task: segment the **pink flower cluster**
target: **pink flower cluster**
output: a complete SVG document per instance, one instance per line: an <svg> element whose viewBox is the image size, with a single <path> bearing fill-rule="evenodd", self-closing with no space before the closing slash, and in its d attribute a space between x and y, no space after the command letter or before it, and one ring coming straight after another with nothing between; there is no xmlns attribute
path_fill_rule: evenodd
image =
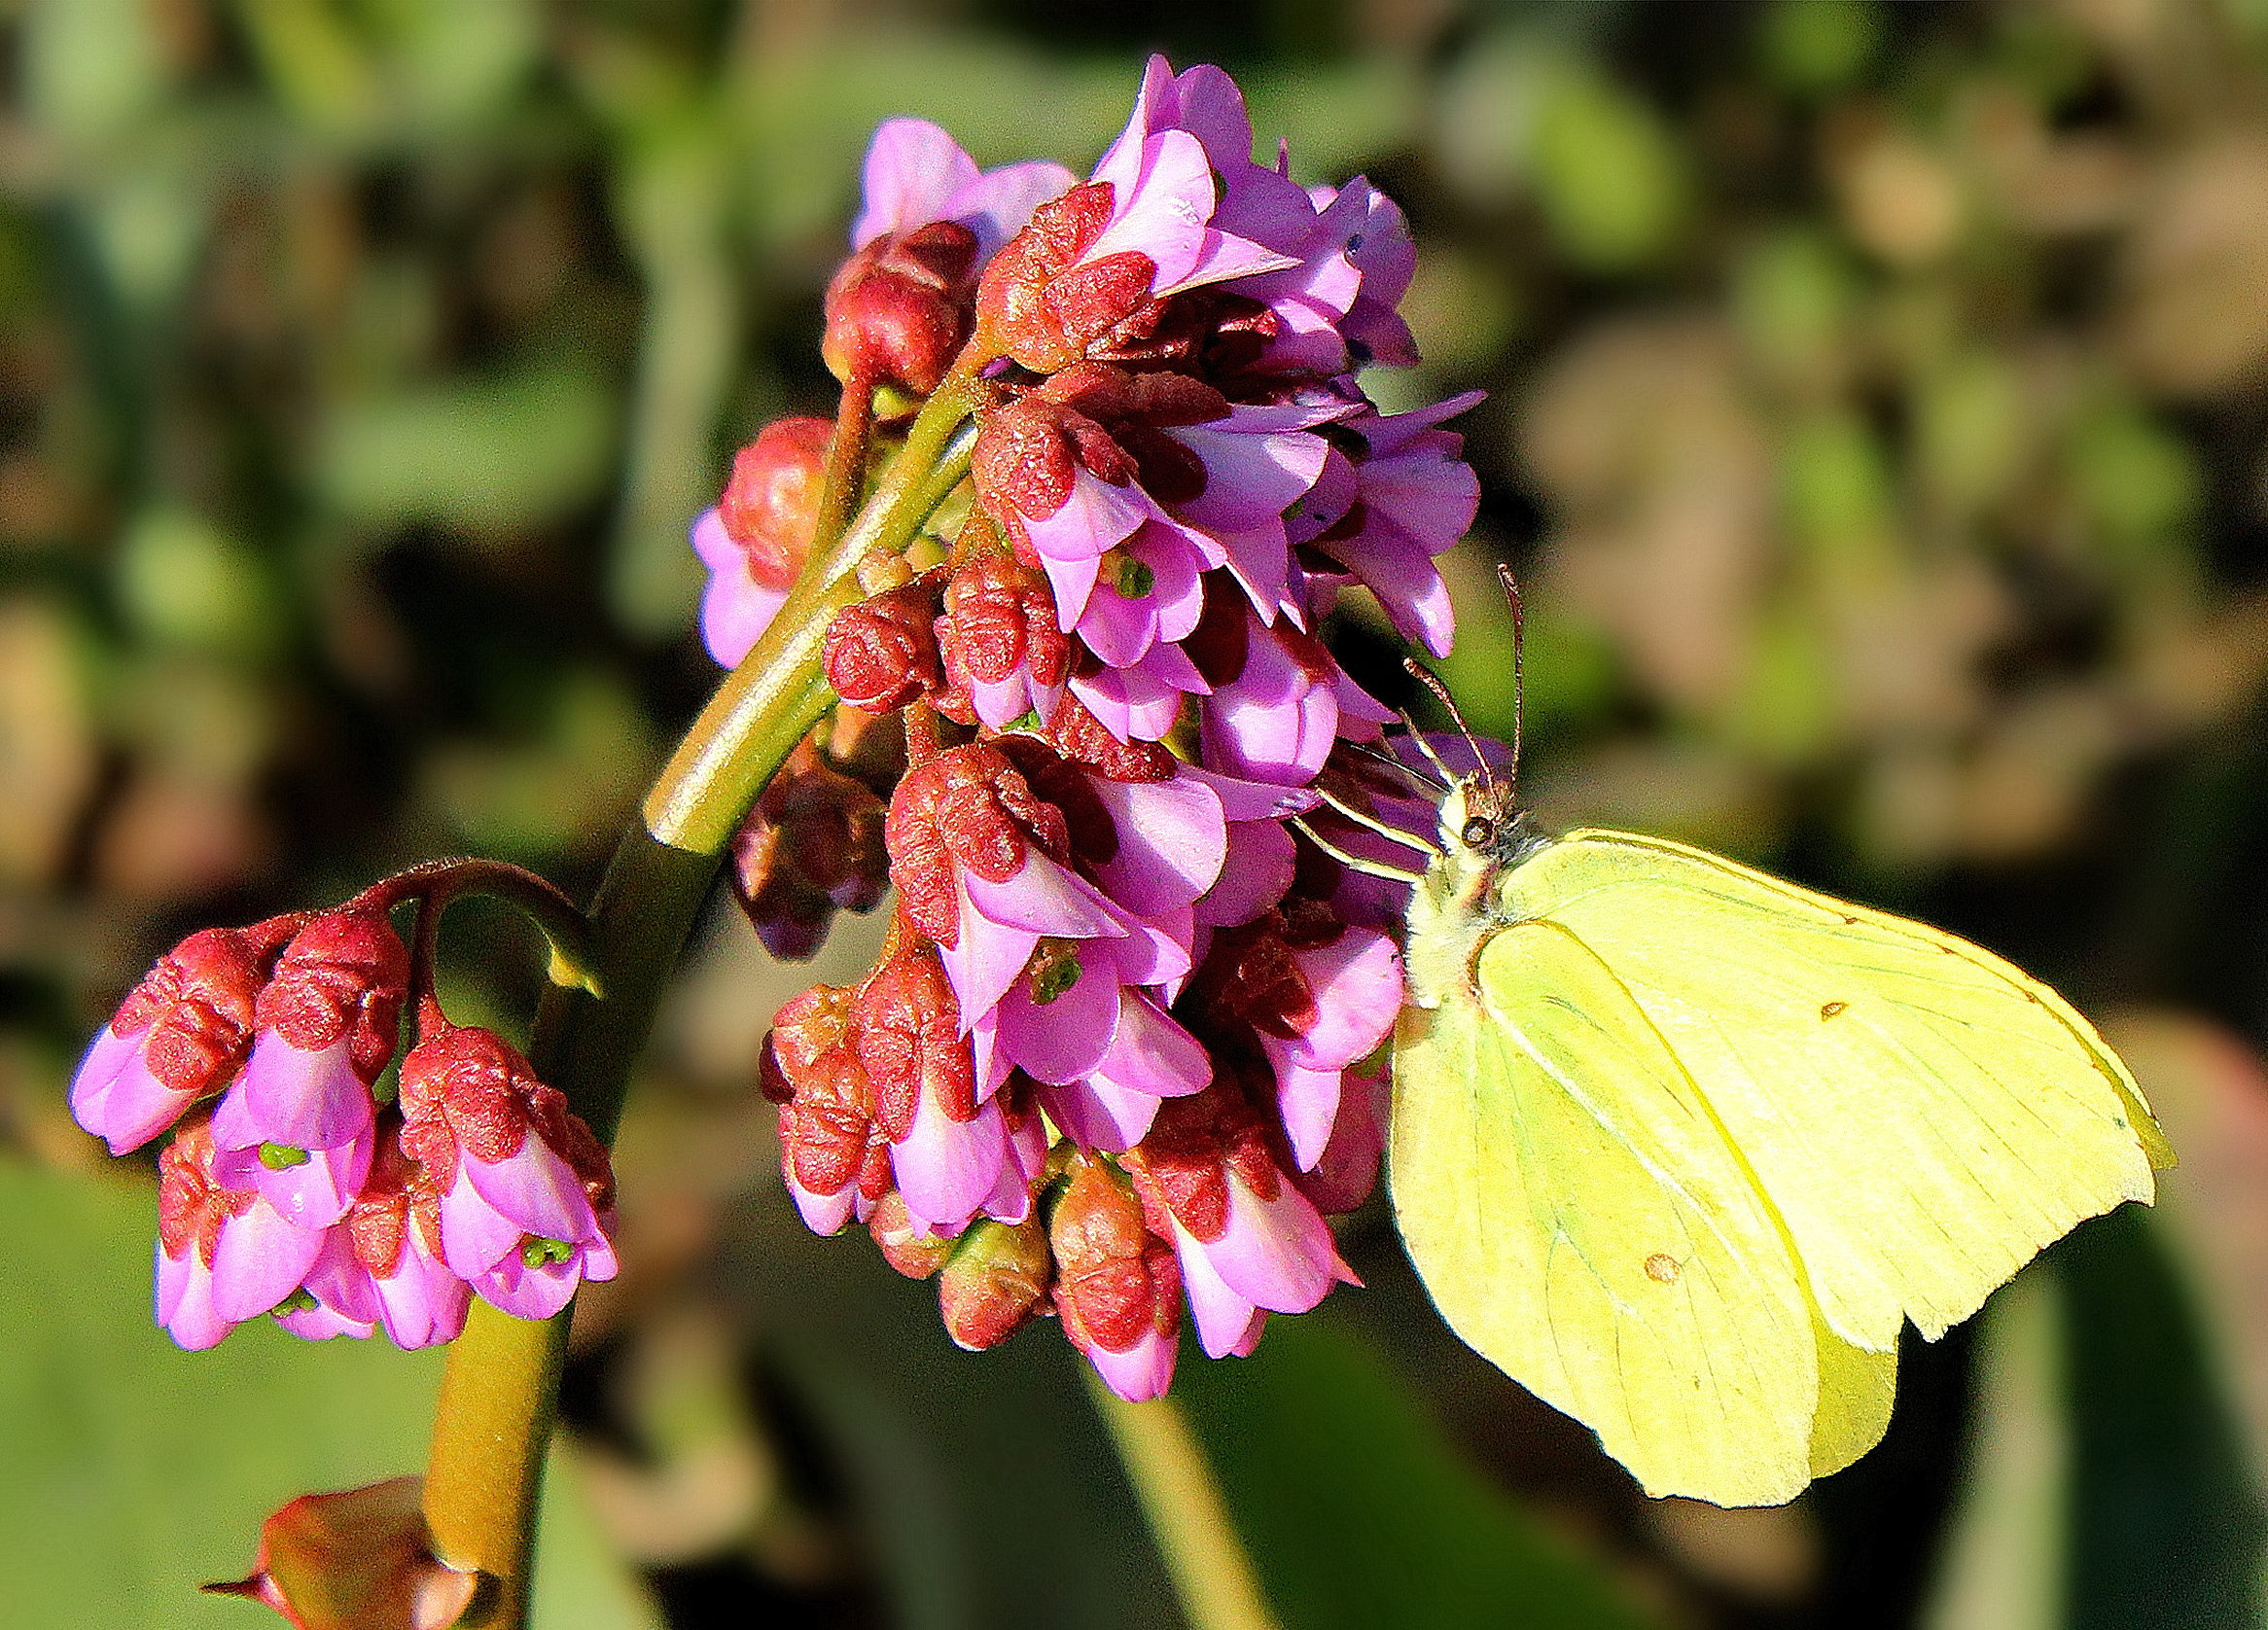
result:
<svg viewBox="0 0 2268 1630"><path fill-rule="evenodd" d="M1402 1000L1398 904L1299 838L1291 826L1339 744L1374 741L1394 716L1342 670L1317 633L1342 589L1374 594L1398 630L1444 655L1452 638L1448 598L1435 561L1469 526L1478 498L1459 437L1439 427L1475 398L1384 414L1363 394L1355 372L1417 359L1398 308L1415 252L1398 207L1360 178L1332 190L1253 161L1252 132L1235 84L1222 70L1152 60L1129 124L1084 183L1046 165L982 173L935 126L900 120L883 126L868 156L866 211L830 301L830 352L844 378L920 393L950 372L979 384L971 505L943 564L914 574L836 615L824 658L831 684L855 708L904 718L904 775L888 789L884 855L899 894L891 941L859 985L816 988L781 1009L764 1053L764 1084L780 1106L785 1178L805 1221L827 1234L863 1220L901 1271L937 1275L947 1329L969 1346L988 1345L1043 1312L1118 1393L1156 1397L1169 1384L1185 1304L1211 1356L1250 1353L1269 1315L1311 1308L1348 1274L1325 1218L1359 1204L1375 1185L1383 1081L1371 1062ZM703 627L719 660L736 660L770 610L756 603L764 529L743 524L748 544L701 550L714 571ZM746 460L734 492L760 489L777 455ZM734 494L701 527L729 545Z"/></svg>
<svg viewBox="0 0 2268 1630"><path fill-rule="evenodd" d="M174 1127L161 1156L156 1316L183 1348L209 1348L237 1324L266 1313L302 1337L369 1336L380 1326L405 1349L454 1339L475 1292L509 1313L542 1319L562 1308L581 1281L613 1276L611 1170L603 1149L517 1053L490 1032L448 1025L429 998L419 1004L420 1038L402 1060L396 1101L382 1105L373 1089L394 1058L412 980L410 956L388 920L384 887L334 910L195 934L161 957L94 1039L71 1084L71 1108L80 1124L122 1154Z"/></svg>

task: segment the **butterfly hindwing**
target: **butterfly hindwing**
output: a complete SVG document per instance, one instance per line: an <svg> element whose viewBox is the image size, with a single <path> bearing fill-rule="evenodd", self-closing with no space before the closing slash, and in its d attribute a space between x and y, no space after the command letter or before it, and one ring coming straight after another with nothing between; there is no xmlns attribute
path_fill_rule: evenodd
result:
<svg viewBox="0 0 2268 1630"><path fill-rule="evenodd" d="M1400 1227L1431 1293L1457 1333L1546 1400L1589 1424L1650 1492L1687 1494L1732 1506L1788 1500L1816 1471L1814 1408L1822 1394L1818 1316L1782 1229L1677 1058L1609 968L1576 936L1548 922L1505 927L1479 943L1468 988L1431 1009L1405 1008L1397 1044L1390 1177ZM1840 1350L1826 1361L1832 1420L1818 1431L1819 1452L1838 1466L1874 1441L1887 1415L1891 1359Z"/></svg>
<svg viewBox="0 0 2268 1630"><path fill-rule="evenodd" d="M1504 915L1557 923L1597 953L1693 1082L1786 1224L1831 1329L1863 1349L1889 1351L1905 1317L1932 1338L1969 1314L2037 1251L2085 1218L2153 1193L2152 1167L2172 1160L2132 1078L2087 1024L2050 990L1983 949L1919 924L1813 894L1683 845L1631 834L1578 831L1504 874L1495 905Z"/></svg>

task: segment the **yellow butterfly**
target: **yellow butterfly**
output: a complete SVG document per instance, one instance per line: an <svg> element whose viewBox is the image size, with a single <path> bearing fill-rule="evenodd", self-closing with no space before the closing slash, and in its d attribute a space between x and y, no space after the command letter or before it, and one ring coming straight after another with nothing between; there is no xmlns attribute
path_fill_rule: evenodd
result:
<svg viewBox="0 0 2268 1630"><path fill-rule="evenodd" d="M2153 1194L2153 1173L2174 1160L2134 1079L2087 1022L2050 989L1986 950L1928 926L1826 898L1678 842L1607 831L1538 833L1493 773L1455 777L1435 760L1444 783L1435 854L1411 893L1406 940L1408 998L1396 1031L1389 1179L1398 1225L1430 1293L1457 1334L1538 1396L1589 1426L1651 1495L1684 1495L1727 1506L1778 1504L1874 1446L1888 1425L1902 1323L1935 1339L2038 1252L2083 1219Z"/></svg>

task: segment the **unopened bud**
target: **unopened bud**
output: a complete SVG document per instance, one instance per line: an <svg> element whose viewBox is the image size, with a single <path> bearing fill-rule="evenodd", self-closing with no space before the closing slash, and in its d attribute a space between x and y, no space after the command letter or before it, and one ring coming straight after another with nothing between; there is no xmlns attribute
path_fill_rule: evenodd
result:
<svg viewBox="0 0 2268 1630"><path fill-rule="evenodd" d="M972 684L1002 685L1023 668L1037 687L1057 687L1069 676L1071 641L1058 625L1056 606L1045 573L1006 553L988 553L970 560L957 569L945 588L942 613L937 624L939 649L948 682L965 692Z"/></svg>
<svg viewBox="0 0 2268 1630"><path fill-rule="evenodd" d="M256 1018L260 1031L272 1031L299 1053L318 1053L344 1041L353 1069L366 1084L376 1080L392 1057L398 1044L401 1010L408 997L408 953L383 911L374 909L341 910L318 914L290 941L257 1002Z"/></svg>
<svg viewBox="0 0 2268 1630"><path fill-rule="evenodd" d="M942 946L958 943L959 918L952 867L960 865L988 881L1005 883L1018 874L1034 842L1056 859L1068 856L1069 833L1061 810L1036 796L1029 784L998 748L981 741L955 748L908 771L893 796L885 828L891 873L914 926Z"/></svg>
<svg viewBox="0 0 2268 1630"><path fill-rule="evenodd" d="M851 1008L850 1042L871 1085L874 1119L892 1142L902 1142L911 1133L917 1105L926 1099L955 1122L968 1122L976 1113L972 1046L961 1031L959 1003L935 947L916 939L880 966L858 991Z"/></svg>
<svg viewBox="0 0 2268 1630"><path fill-rule="evenodd" d="M937 1274L954 1251L956 1236L927 1231L912 1216L902 1195L894 1190L880 1197L868 1219L868 1230L886 1260L897 1272L910 1279L923 1280Z"/></svg>
<svg viewBox="0 0 2268 1630"><path fill-rule="evenodd" d="M887 854L883 842L884 805L868 786L832 768L807 740L797 748L733 837L729 876L737 899L773 956L797 961L816 953L836 908L865 911L878 904L887 887Z"/></svg>
<svg viewBox="0 0 2268 1630"><path fill-rule="evenodd" d="M838 380L898 385L920 397L935 390L968 332L972 321L971 272L977 245L973 231L954 222L931 222L911 231L878 238L854 254L832 280L826 296L823 357Z"/></svg>
<svg viewBox="0 0 2268 1630"><path fill-rule="evenodd" d="M390 1630L439 1630L458 1622L470 1605L480 1575L447 1568L436 1558L421 1506L422 1477L402 1477L361 1489L299 1497L264 1522L254 1575L241 1580L204 1585L205 1592L259 1601L306 1630L348 1630L352 1627L385 1626Z"/></svg>
<svg viewBox="0 0 2268 1630"><path fill-rule="evenodd" d="M939 1310L951 1339L966 1350L978 1351L994 1346L1030 1320L1045 1302L1051 1284L1053 1264L1045 1230L1035 1217L1014 1227L981 1218L965 1232L939 1278Z"/></svg>
<svg viewBox="0 0 2268 1630"><path fill-rule="evenodd" d="M1168 1337L1179 1326L1181 1280L1173 1247L1150 1232L1134 1193L1101 1157L1083 1154L1073 1157L1069 1183L1056 1200L1048 1221L1048 1236L1056 1265L1054 1301L1074 1345L1123 1354L1150 1336Z"/></svg>
<svg viewBox="0 0 2268 1630"><path fill-rule="evenodd" d="M823 643L823 663L829 682L848 703L869 712L883 713L904 706L940 683L942 675L935 626L940 609L937 584L924 578L839 610L829 624Z"/></svg>
<svg viewBox="0 0 2268 1630"><path fill-rule="evenodd" d="M730 478L719 505L719 515L729 538L746 553L748 574L760 586L776 591L791 586L809 552L833 426L824 418L794 416L773 421L735 455Z"/></svg>

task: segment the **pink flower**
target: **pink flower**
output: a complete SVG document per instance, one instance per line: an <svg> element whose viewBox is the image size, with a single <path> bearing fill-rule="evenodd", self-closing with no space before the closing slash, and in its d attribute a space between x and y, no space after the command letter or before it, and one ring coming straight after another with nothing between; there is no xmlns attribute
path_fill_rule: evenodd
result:
<svg viewBox="0 0 2268 1630"><path fill-rule="evenodd" d="M1358 461L1335 450L1298 513L1292 533L1294 543L1342 566L1348 580L1361 582L1374 592L1399 632L1441 656L1449 654L1454 620L1447 591L1433 559L1455 545L1471 525L1478 505L1478 478L1461 456L1463 437L1437 428L1441 421L1471 408L1481 393L1468 393L1420 410L1387 417L1368 411L1342 421L1341 430L1362 439L1367 452Z"/></svg>
<svg viewBox="0 0 2268 1630"><path fill-rule="evenodd" d="M324 1245L325 1230L295 1225L255 1189L224 1184L213 1171L214 1151L207 1122L201 1117L183 1126L159 1157L159 1238L156 1266L156 1316L179 1346L195 1351L216 1345L233 1326L269 1311L290 1296L312 1267Z"/></svg>
<svg viewBox="0 0 2268 1630"><path fill-rule="evenodd" d="M301 919L276 918L249 929L205 929L190 936L156 963L107 1024L97 1032L72 1080L69 1102L78 1124L106 1141L113 1154L123 1154L156 1137L198 1100L223 1089L243 1066L253 1047L254 1003L281 945Z"/></svg>
<svg viewBox="0 0 2268 1630"><path fill-rule="evenodd" d="M439 1196L443 1258L450 1269L499 1309L522 1318L548 1318L565 1305L583 1279L609 1280L619 1269L608 1228L612 1211L612 1176L605 1152L557 1091L540 1082L523 1057L489 1030L444 1025L424 1037L405 1059L401 1075L404 1147L424 1166Z"/></svg>
<svg viewBox="0 0 2268 1630"><path fill-rule="evenodd" d="M1343 671L1320 640L1288 625L1266 626L1250 611L1238 607L1209 620L1196 658L1214 688L1200 710L1201 735L1206 766L1242 778L1299 785L1314 779L1338 739L1373 740L1395 715L1367 695Z"/></svg>
<svg viewBox="0 0 2268 1630"><path fill-rule="evenodd" d="M440 1251L440 1202L421 1171L401 1148L398 1121L381 1132L373 1172L344 1220L328 1230L322 1253L302 1283L301 1302L278 1311L278 1323L304 1338L319 1339L337 1334L367 1337L381 1323L396 1345L406 1350L448 1342L461 1332L472 1288L448 1267Z"/></svg>
<svg viewBox="0 0 2268 1630"><path fill-rule="evenodd" d="M728 482L717 506L697 515L690 534L692 549L710 575L702 598L701 626L709 655L723 666L734 667L746 656L786 599L809 552L833 426L827 419L795 415L772 422L736 453Z"/></svg>
<svg viewBox="0 0 2268 1630"><path fill-rule="evenodd" d="M933 222L953 222L968 230L975 239L978 266L1028 223L1034 207L1066 192L1077 180L1070 170L1052 161L1028 161L982 172L947 132L928 121L902 117L881 124L870 143L864 164L864 206L851 233L852 247L862 249L885 235L907 233Z"/></svg>
<svg viewBox="0 0 2268 1630"><path fill-rule="evenodd" d="M392 1058L408 978L408 955L381 910L370 909L318 914L290 941L256 1005L257 1038L245 1070L215 1111L212 1133L224 1181L256 1187L277 1209L303 1226L326 1226L343 1216L369 1173L375 1139L372 1084Z"/></svg>
<svg viewBox="0 0 2268 1630"><path fill-rule="evenodd" d="M1230 1085L1168 1106L1149 1137L1127 1159L1152 1233L1172 1240L1201 1343L1209 1356L1249 1355L1259 1338L1267 1312L1301 1313L1321 1302L1335 1280L1354 1278L1339 1258L1329 1227L1312 1202L1280 1172L1267 1146L1263 1123Z"/></svg>

